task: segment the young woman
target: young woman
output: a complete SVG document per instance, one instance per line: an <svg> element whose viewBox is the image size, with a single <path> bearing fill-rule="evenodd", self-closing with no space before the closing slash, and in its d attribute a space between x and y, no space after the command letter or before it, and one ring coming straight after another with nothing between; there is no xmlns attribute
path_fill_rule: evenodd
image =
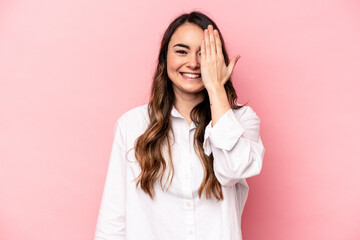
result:
<svg viewBox="0 0 360 240"><path fill-rule="evenodd" d="M149 103L135 108L123 114L116 122L113 145L96 228L95 239L158 240L235 240L242 239L241 228L241 217L248 193L247 178L260 173L265 150L259 134L260 120L251 107L235 103L237 95L230 78L239 56L229 60L221 33L215 23L208 16L196 11L178 17L170 24L162 39L157 67L153 80L151 96Z"/></svg>

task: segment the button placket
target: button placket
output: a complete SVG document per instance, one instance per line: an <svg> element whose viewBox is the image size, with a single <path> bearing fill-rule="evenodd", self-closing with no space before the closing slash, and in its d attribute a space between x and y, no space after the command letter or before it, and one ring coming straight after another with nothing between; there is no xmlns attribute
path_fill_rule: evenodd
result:
<svg viewBox="0 0 360 240"><path fill-rule="evenodd" d="M186 142L188 151L187 158L184 162L185 163L184 184L186 189L189 190L189 198L185 200L184 201L185 216L186 226L186 239L189 240L195 240L195 216L194 201L192 191L192 176L193 160L192 139L191 141L192 132L189 126L187 124L187 131Z"/></svg>

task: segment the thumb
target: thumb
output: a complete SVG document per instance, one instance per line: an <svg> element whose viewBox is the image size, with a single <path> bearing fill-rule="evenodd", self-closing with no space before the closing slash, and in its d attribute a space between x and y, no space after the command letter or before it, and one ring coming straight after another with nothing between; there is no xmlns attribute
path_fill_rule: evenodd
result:
<svg viewBox="0 0 360 240"><path fill-rule="evenodd" d="M242 56L238 55L237 56L233 58L230 62L228 66L228 71L230 76L231 76L234 68L237 62L240 58Z"/></svg>

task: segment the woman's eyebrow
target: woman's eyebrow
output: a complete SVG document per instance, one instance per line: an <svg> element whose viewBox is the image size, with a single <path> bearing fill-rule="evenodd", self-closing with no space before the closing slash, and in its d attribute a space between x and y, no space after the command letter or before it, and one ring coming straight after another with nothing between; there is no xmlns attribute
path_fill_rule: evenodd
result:
<svg viewBox="0 0 360 240"><path fill-rule="evenodd" d="M187 45L180 43L176 44L172 47L176 47L177 46L186 48L190 50L190 47ZM199 50L200 52L201 48L200 46L198 50Z"/></svg>

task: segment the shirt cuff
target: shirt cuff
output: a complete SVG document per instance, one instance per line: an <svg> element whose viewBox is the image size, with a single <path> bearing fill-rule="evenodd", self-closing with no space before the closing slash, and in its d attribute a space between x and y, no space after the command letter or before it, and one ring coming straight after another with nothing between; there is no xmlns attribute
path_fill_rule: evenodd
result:
<svg viewBox="0 0 360 240"><path fill-rule="evenodd" d="M208 124L205 129L204 140L203 145L205 154L208 156L210 155L212 151L211 147L214 146L218 148L230 151L244 132L244 128L240 124L235 115L233 110L229 109L227 112L222 115L216 124L212 128L212 119Z"/></svg>

